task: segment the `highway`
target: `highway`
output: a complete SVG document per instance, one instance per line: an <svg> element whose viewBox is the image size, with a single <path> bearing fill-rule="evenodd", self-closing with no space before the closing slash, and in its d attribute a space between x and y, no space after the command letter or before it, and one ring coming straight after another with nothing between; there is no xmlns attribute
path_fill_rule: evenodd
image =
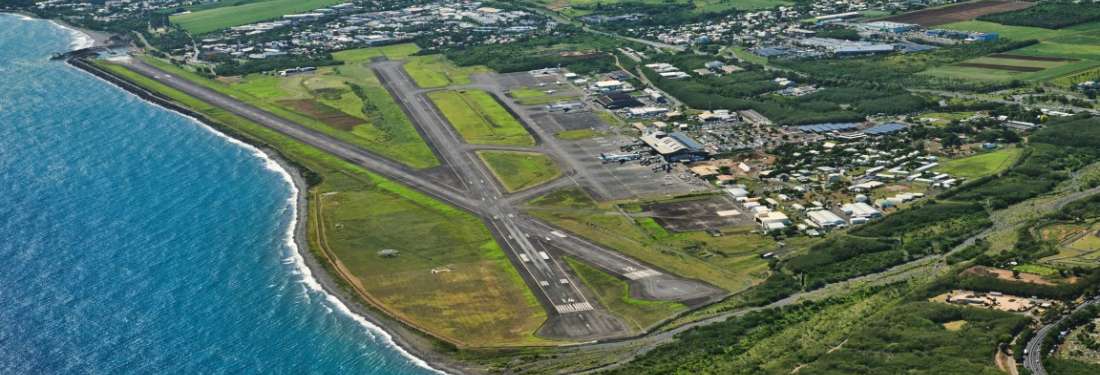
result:
<svg viewBox="0 0 1100 375"><path fill-rule="evenodd" d="M1100 298L1093 298L1078 306L1070 313L1063 316L1057 321L1040 328L1026 346L1026 354L1024 357L1024 366L1034 375L1048 375L1042 363L1043 354L1042 351L1042 344L1046 336L1058 325L1074 313L1086 307L1100 302Z"/></svg>

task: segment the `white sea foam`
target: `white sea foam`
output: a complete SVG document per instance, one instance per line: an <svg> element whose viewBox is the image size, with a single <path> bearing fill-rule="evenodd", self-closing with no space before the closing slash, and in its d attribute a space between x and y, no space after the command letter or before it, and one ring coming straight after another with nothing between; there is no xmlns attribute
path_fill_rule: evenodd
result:
<svg viewBox="0 0 1100 375"><path fill-rule="evenodd" d="M222 133L191 116L166 108L162 107L190 120L201 128L232 144L239 146L249 151L255 156L264 161L265 168L278 173L291 189L292 194L287 199L288 209L291 215L291 221L288 226L284 238L286 245L290 248L292 263L295 267L294 273L302 274L300 281L310 289L323 295L326 303L321 304L330 314L334 309L349 317L362 326L371 337L381 337L385 344L396 351L414 365L436 373L446 375L447 373L433 367L424 360L413 355L396 343L388 332L353 311L337 297L327 292L312 274L312 270L307 266L295 239L295 231L298 225L297 202L300 192L291 175L266 153L252 145L226 135ZM129 91L118 88L123 92L135 98L144 100ZM92 74L92 77L114 86L112 83Z"/></svg>
<svg viewBox="0 0 1100 375"><path fill-rule="evenodd" d="M50 23L68 32L71 35L69 49L72 50L76 50L93 47L95 44L95 40L88 34L79 30L65 25L49 19ZM21 16L30 21L32 18L25 16Z"/></svg>

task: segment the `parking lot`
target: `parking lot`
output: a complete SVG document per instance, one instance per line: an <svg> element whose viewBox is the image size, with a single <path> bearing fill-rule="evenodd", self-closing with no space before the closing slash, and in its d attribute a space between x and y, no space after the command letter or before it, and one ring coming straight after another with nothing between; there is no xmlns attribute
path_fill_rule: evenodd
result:
<svg viewBox="0 0 1100 375"><path fill-rule="evenodd" d="M716 196L703 199L675 202L661 203L643 206L643 210L648 211L656 221L668 230L676 232L699 231L742 225L752 225L751 216L737 209L735 204L727 196Z"/></svg>
<svg viewBox="0 0 1100 375"><path fill-rule="evenodd" d="M599 157L600 153L618 152L621 146L632 143L632 139L622 136L609 135L595 138L575 141L561 142L569 155L582 164L583 168L590 170L590 175L596 180L589 183L602 184L612 196L605 198L613 200L646 197L675 196L695 192L705 191L711 188L705 182L693 176L681 165L676 165L669 173L661 169L661 163L643 165L638 161L604 163Z"/></svg>

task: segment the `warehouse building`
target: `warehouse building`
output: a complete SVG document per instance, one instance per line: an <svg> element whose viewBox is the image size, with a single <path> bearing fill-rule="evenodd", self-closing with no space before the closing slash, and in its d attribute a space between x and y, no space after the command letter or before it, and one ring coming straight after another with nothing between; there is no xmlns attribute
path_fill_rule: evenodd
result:
<svg viewBox="0 0 1100 375"><path fill-rule="evenodd" d="M816 210L805 213L811 223L820 228L825 228L825 229L841 227L847 223L842 218L830 211L826 210Z"/></svg>

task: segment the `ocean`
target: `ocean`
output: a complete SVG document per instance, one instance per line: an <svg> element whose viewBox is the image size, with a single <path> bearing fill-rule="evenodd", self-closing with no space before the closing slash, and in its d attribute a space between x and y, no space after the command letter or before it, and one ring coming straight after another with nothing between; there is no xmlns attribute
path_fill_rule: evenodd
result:
<svg viewBox="0 0 1100 375"><path fill-rule="evenodd" d="M384 332L364 321L318 287L288 237L294 222L296 190L284 171L256 149L224 137L186 117L151 104L64 63L47 61L51 54L87 45L86 37L51 22L0 13L0 265L0 374L234 373L355 374L433 374L423 362L402 352Z"/></svg>

